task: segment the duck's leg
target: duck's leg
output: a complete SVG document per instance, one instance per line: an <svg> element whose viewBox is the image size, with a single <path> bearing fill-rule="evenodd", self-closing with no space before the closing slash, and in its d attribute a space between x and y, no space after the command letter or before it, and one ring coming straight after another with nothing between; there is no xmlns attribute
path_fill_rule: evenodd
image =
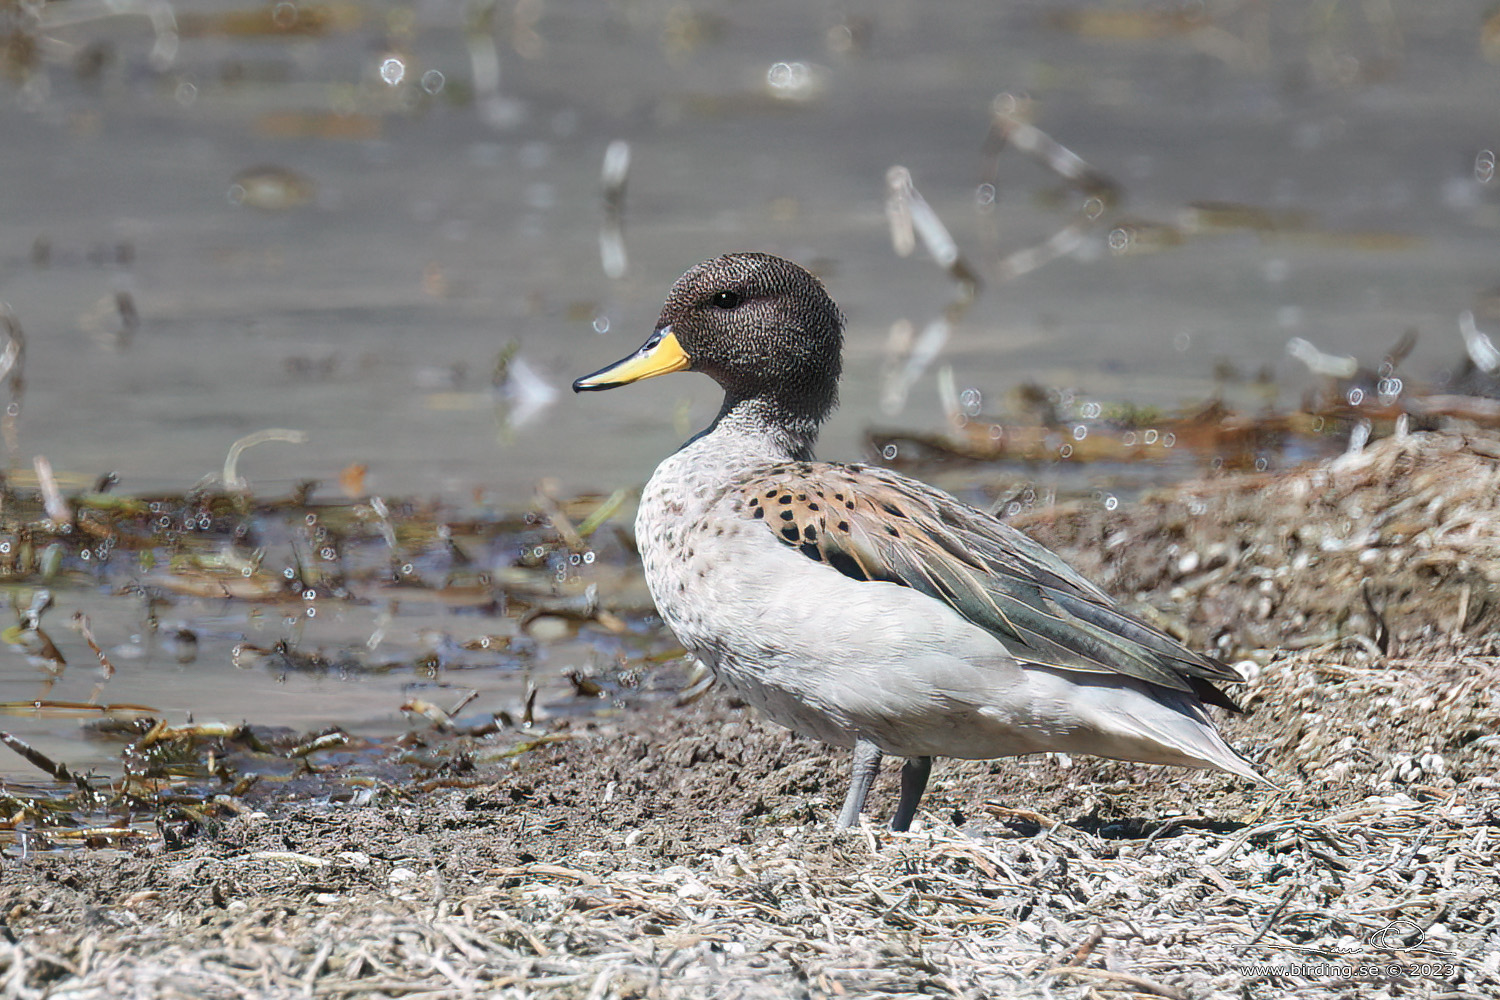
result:
<svg viewBox="0 0 1500 1000"><path fill-rule="evenodd" d="M854 748L850 787L835 826L835 830L844 830L856 825L870 788L878 773L882 757L881 751L870 741L858 737Z"/></svg>
<svg viewBox="0 0 1500 1000"><path fill-rule="evenodd" d="M901 774L901 793L897 808L891 822L891 830L898 832L907 832L914 817L923 794L931 771L932 760L930 756L908 758L903 766Z"/></svg>

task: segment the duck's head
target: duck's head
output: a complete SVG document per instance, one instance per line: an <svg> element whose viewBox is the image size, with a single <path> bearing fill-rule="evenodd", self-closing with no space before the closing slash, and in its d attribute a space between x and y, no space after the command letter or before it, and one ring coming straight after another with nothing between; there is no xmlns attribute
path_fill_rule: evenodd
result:
<svg viewBox="0 0 1500 1000"><path fill-rule="evenodd" d="M841 366L842 318L818 279L791 261L760 253L734 253L706 261L689 270L673 285L653 333L636 353L574 382L575 391L604 390L674 371L687 370L709 374L725 389L727 405L755 400L792 419L819 421L834 407Z"/></svg>

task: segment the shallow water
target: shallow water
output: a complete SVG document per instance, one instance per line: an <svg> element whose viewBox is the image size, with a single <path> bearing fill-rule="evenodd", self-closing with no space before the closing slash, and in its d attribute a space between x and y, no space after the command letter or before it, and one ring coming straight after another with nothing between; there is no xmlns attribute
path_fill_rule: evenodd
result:
<svg viewBox="0 0 1500 1000"><path fill-rule="evenodd" d="M306 444L267 443L245 453L240 470L262 497L314 478L333 496L341 469L363 462L369 492L520 510L544 477L565 493L632 485L716 407L711 384L688 375L585 399L570 395L568 381L632 350L650 330L665 289L687 265L727 249L765 249L816 265L849 318L845 403L824 437L827 457L857 457L867 426L939 427L941 368L999 413L1007 390L1027 379L1092 399L1176 408L1221 392L1240 407L1263 403L1244 378L1269 365L1283 406L1314 383L1284 347L1292 335L1373 366L1408 327L1422 334L1403 374L1438 380L1463 357L1456 317L1471 308L1492 328L1500 186L1491 179L1500 63L1483 49L1487 3L1321 6L1286 3L1187 5L1175 20L1154 7L965 3L802 4L540 3L494 13L492 29L464 35L470 8L360 4L304 8L322 30L279 35L227 3L180 9L176 51L152 63L157 37L143 17L84 18L77 4L46 5L39 63L0 91L0 295L26 332L25 387L11 462L19 481L41 453L74 488L115 470L121 492L180 491L219 469L233 440L269 426L305 431ZM280 611L210 602L162 611L205 636L191 665L146 643L100 698L159 706L171 715L375 729L400 727L399 702L425 681L411 666L371 679L234 670L228 650L285 628ZM879 408L893 324L924 326L956 297L955 285L922 253L894 255L884 211L886 170L904 164L986 284L896 414ZM1007 282L994 279L1000 257L1043 240L1074 218L1085 199L1016 149L986 155L990 102L1002 92L1030 99L1034 123L1118 183L1124 198L1067 256ZM1176 226L1192 202L1230 202L1274 215L1126 253L1109 250L1109 234L1130 219ZM612 280L600 268L601 160L613 139L631 144L623 215L628 271ZM140 629L140 608L95 588L59 589L56 619L86 609L104 646L128 646ZM439 600L400 615L389 643L415 657L425 635L483 630ZM79 767L94 760L71 720L16 719L5 725ZM328 649L365 644L373 612L353 605L298 641ZM488 710L521 697L514 676L476 668L466 678ZM0 650L0 699L34 697L35 668ZM50 697L88 697L90 652L67 637L70 668ZM475 52L499 57L499 90L475 96ZM548 666L584 665L601 654L585 645L549 653ZM542 407L516 425L520 386ZM997 182L992 206L975 198L985 179ZM508 381L494 369L513 344Z"/></svg>

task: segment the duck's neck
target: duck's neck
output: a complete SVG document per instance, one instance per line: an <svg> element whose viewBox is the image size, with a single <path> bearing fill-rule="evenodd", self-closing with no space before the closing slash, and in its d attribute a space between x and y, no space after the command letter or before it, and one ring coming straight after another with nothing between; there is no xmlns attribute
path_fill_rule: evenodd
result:
<svg viewBox="0 0 1500 1000"><path fill-rule="evenodd" d="M739 398L730 393L713 422L689 442L689 446L699 443L710 444L717 449L732 448L740 460L811 460L820 424L831 406L795 408L765 397Z"/></svg>

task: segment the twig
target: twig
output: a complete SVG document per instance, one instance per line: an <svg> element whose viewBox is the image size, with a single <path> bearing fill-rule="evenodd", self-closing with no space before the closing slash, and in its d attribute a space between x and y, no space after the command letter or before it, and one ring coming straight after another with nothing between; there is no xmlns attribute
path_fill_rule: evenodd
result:
<svg viewBox="0 0 1500 1000"><path fill-rule="evenodd" d="M1134 974L1087 967L1062 965L1049 968L1044 975L1051 976L1067 976L1083 979L1094 979L1118 983L1149 993L1175 1000L1189 1000L1189 994L1182 990Z"/></svg>
<svg viewBox="0 0 1500 1000"><path fill-rule="evenodd" d="M74 627L81 635L98 660L101 672L105 680L111 679L115 673L115 668L108 656L96 640L92 632L88 615L81 611L76 611L72 619Z"/></svg>
<svg viewBox="0 0 1500 1000"><path fill-rule="evenodd" d="M222 473L222 482L225 488L237 492L248 491L248 483L238 477L237 468L238 461L243 451L258 444L274 441L298 444L307 442L308 436L304 431L291 429L273 428L259 431L243 437L232 443L226 455Z"/></svg>

